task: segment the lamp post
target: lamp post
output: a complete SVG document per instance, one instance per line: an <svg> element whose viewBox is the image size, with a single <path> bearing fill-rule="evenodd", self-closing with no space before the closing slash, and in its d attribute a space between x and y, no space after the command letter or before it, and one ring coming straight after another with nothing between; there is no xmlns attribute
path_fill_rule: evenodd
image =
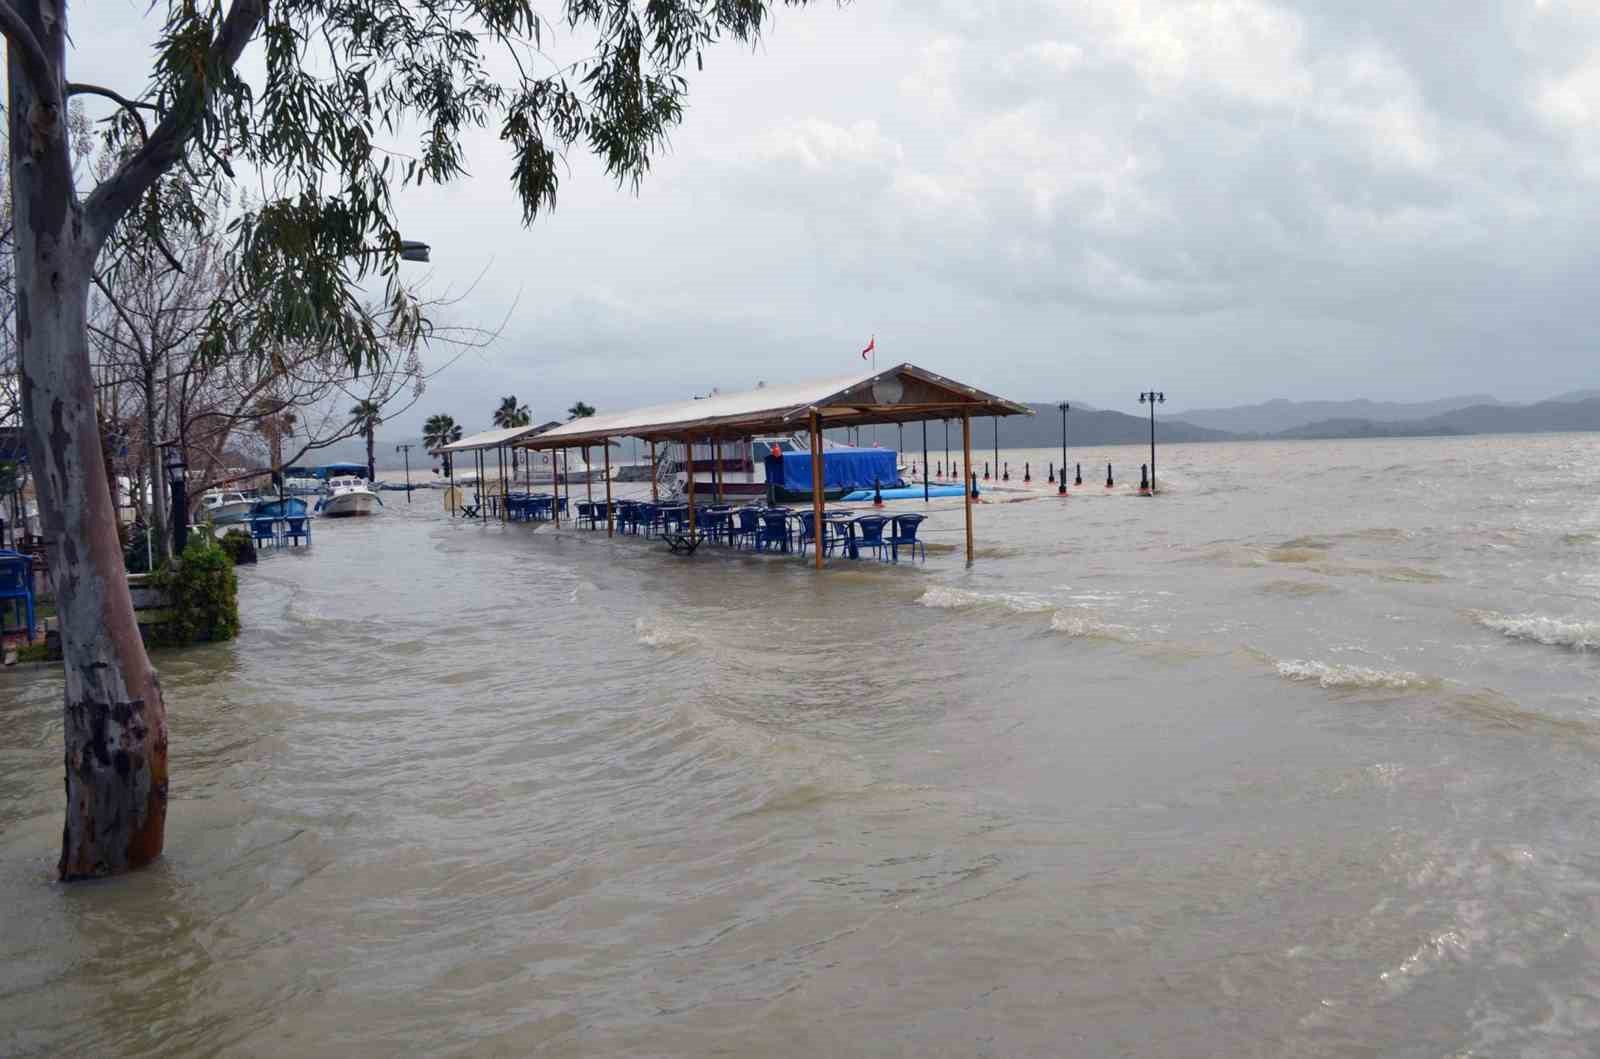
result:
<svg viewBox="0 0 1600 1059"><path fill-rule="evenodd" d="M396 451L401 451L404 455L405 476L406 488L406 497L408 505L411 501L411 485L409 477L409 449L414 446L410 444L401 444L396 446Z"/></svg>
<svg viewBox="0 0 1600 1059"><path fill-rule="evenodd" d="M1065 467L1067 459L1068 415L1070 404L1064 401L1059 403L1058 407L1062 414L1062 448L1061 471L1059 481L1058 494L1063 496L1067 494L1065 478Z"/></svg>
<svg viewBox="0 0 1600 1059"><path fill-rule="evenodd" d="M170 488L171 500L171 513L174 555L180 557L186 547L188 530L187 519L186 474L187 468L180 443L172 442L167 445L164 462Z"/></svg>
<svg viewBox="0 0 1600 1059"><path fill-rule="evenodd" d="M1155 429L1155 407L1157 403L1164 403L1165 397L1163 392L1153 391L1145 391L1139 395L1140 404L1148 404L1149 408L1151 458L1150 463L1150 491L1153 496L1156 491Z"/></svg>

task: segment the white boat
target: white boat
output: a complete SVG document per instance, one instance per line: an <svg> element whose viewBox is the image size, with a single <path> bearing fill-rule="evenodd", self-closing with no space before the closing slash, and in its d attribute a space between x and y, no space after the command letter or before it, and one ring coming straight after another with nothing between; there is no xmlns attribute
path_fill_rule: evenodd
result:
<svg viewBox="0 0 1600 1059"><path fill-rule="evenodd" d="M316 513L328 518L366 516L374 514L383 506L381 498L372 490L364 479L350 476L330 478L327 483L326 494L317 504Z"/></svg>
<svg viewBox="0 0 1600 1059"><path fill-rule="evenodd" d="M240 522L249 515L257 499L237 491L211 491L202 496L202 514L215 525L226 525Z"/></svg>
<svg viewBox="0 0 1600 1059"><path fill-rule="evenodd" d="M582 457L582 449L569 450L564 453L553 453L549 451L527 452L522 455L529 465L517 467L515 481L541 485L552 484L552 461L559 466L561 483L566 484L605 481L606 471L601 453L592 451L600 446L592 446L591 453L597 459L587 463ZM615 479L621 466L619 461L613 463L609 473ZM507 481L513 479L509 463L506 469ZM488 477L492 482L497 477L492 469ZM458 478L456 484L462 484L462 479Z"/></svg>

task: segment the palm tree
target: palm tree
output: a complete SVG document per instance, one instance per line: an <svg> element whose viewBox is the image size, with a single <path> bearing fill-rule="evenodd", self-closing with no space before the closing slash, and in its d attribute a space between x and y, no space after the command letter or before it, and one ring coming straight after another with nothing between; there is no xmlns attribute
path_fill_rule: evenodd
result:
<svg viewBox="0 0 1600 1059"><path fill-rule="evenodd" d="M501 428L516 427L525 427L531 424L531 413L527 405L519 405L514 394L503 397L493 416L494 425ZM511 450L512 464L512 475L514 479L518 466L518 451L514 446Z"/></svg>
<svg viewBox="0 0 1600 1059"><path fill-rule="evenodd" d="M361 400L350 410L351 421L366 440L368 477L370 481L375 481L375 457L374 452L375 428L382 423L381 413L382 407L380 403L369 400Z"/></svg>
<svg viewBox="0 0 1600 1059"><path fill-rule="evenodd" d="M461 428L449 414L436 414L429 417L424 424L422 437L424 444L431 452L461 439L463 433ZM443 453L442 457L445 477L451 477L452 462L450 453Z"/></svg>
<svg viewBox="0 0 1600 1059"><path fill-rule="evenodd" d="M531 414L527 405L519 405L515 395L508 395L502 399L493 416L494 425L501 428L525 426L531 422Z"/></svg>
<svg viewBox="0 0 1600 1059"><path fill-rule="evenodd" d="M592 406L580 400L575 402L568 410L569 416L569 421L581 418L590 417L596 415L596 409Z"/></svg>

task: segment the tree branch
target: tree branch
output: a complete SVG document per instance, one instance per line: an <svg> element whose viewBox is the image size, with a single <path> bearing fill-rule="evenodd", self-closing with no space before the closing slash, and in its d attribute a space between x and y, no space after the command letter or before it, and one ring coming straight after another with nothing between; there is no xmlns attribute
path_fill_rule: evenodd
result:
<svg viewBox="0 0 1600 1059"><path fill-rule="evenodd" d="M180 159L187 143L203 121L216 88L215 79L202 75L191 84L192 99L175 101L145 143L117 169L116 173L98 186L85 202L84 215L96 247L149 188ZM206 73L231 71L266 15L265 0L233 0L210 49L205 67Z"/></svg>
<svg viewBox="0 0 1600 1059"><path fill-rule="evenodd" d="M10 58L19 59L34 92L42 101L60 106L62 101L60 84L42 44L31 28L9 0L0 0L0 30L16 51Z"/></svg>
<svg viewBox="0 0 1600 1059"><path fill-rule="evenodd" d="M85 83L67 82L65 86L65 96L69 98L75 95L88 94L101 96L115 102L133 116L140 130L142 142L147 142L149 138L148 126L138 109L146 109L159 114L159 108L153 103L130 100L109 88Z"/></svg>

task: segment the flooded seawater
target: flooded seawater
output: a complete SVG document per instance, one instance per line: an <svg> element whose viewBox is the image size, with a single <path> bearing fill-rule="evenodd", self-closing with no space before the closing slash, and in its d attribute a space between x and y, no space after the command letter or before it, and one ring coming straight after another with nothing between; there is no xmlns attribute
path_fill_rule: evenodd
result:
<svg viewBox="0 0 1600 1059"><path fill-rule="evenodd" d="M380 518L317 524L311 551L270 556L240 573L244 631L235 643L157 656L171 710L174 781L166 858L151 871L68 888L52 882L61 813L60 678L48 668L0 673L0 1054L32 1055L975 1056L1590 1056L1600 1038L1600 436L1575 436L1164 447L1158 499L1104 491L1104 462L1135 483L1140 450L1079 450L1087 486L1062 502L1044 485L993 494L977 511L978 563L964 565L959 502L935 502L927 564L834 561L822 576L797 561L705 549L688 561L651 542L574 530L450 522L434 494L388 494ZM1053 455L1006 453L1015 477Z"/></svg>

